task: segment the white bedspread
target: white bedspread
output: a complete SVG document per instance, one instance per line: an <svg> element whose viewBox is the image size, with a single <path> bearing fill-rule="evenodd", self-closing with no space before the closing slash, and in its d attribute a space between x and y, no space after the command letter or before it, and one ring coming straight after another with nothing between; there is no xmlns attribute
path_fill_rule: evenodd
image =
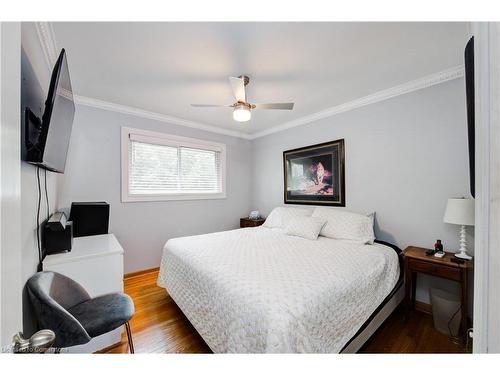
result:
<svg viewBox="0 0 500 375"><path fill-rule="evenodd" d="M217 353L233 352L244 353L269 352L339 352L395 286L399 275L398 259L394 250L382 245L364 245L321 237L316 241L285 235L278 230L260 227L171 239L165 244L158 281L158 285L165 288L213 351Z"/></svg>

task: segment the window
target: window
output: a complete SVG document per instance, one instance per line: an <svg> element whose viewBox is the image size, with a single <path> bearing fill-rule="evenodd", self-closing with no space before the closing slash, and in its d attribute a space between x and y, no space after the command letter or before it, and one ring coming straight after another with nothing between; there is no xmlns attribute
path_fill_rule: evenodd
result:
<svg viewBox="0 0 500 375"><path fill-rule="evenodd" d="M226 149L224 144L208 142L201 140L127 128L122 128L122 202L143 201L205 199L225 198L225 165Z"/></svg>

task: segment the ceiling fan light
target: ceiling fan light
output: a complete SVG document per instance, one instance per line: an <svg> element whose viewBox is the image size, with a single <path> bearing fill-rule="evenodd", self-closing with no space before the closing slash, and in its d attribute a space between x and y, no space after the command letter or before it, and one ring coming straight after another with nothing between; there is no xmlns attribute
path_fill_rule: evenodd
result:
<svg viewBox="0 0 500 375"><path fill-rule="evenodd" d="M247 106L243 105L239 105L234 108L233 115L233 119L238 122L245 122L250 120L251 118L251 112L249 108Z"/></svg>

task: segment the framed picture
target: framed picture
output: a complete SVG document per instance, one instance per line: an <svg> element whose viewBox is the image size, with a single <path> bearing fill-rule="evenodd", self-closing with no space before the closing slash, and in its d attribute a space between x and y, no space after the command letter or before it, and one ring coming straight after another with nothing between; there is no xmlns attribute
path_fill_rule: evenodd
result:
<svg viewBox="0 0 500 375"><path fill-rule="evenodd" d="M324 205L337 206L345 206L345 168L344 139L338 140L291 150L283 151L284 175L284 203L295 204Z"/></svg>

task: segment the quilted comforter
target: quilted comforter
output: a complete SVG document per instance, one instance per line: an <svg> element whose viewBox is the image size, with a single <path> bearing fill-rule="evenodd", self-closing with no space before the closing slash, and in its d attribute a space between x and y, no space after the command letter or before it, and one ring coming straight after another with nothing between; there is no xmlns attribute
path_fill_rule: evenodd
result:
<svg viewBox="0 0 500 375"><path fill-rule="evenodd" d="M339 352L381 303L394 287L399 277L398 258L395 251L384 245L366 245L321 237L316 240L309 240L283 234L280 230L258 227L179 238L169 240L164 247L158 281L158 285L165 288L212 350L217 353L235 352L240 353L279 352Z"/></svg>

